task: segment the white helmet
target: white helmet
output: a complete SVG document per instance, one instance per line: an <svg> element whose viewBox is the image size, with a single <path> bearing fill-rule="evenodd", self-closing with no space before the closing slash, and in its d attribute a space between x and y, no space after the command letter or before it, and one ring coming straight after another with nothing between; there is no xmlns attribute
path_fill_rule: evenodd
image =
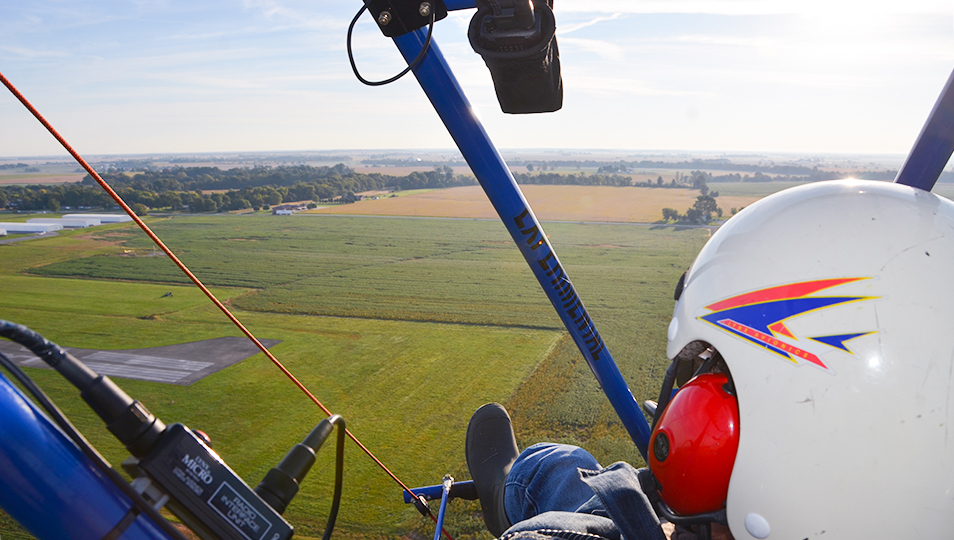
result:
<svg viewBox="0 0 954 540"><path fill-rule="evenodd" d="M848 180L808 184L767 197L740 212L714 234L687 272L669 329L667 354L671 359L702 342L718 352L726 363L738 400L738 448L729 482L725 508L733 537L790 540L825 538L954 538L954 203L923 190L882 182Z"/></svg>

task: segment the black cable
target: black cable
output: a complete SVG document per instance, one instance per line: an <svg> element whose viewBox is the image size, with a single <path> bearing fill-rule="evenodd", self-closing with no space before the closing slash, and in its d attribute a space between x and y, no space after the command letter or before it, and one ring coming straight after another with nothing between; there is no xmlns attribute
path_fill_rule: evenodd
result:
<svg viewBox="0 0 954 540"><path fill-rule="evenodd" d="M428 50L431 42L432 34L436 17L436 13L432 10L428 31L425 42L421 50L417 56L408 66L408 67L395 76L385 80L379 81L369 81L363 78L359 73L355 63L351 44L353 29L356 23L360 17L369 6L365 3L350 23L347 33L346 46L349 61L353 71L359 81L368 86L380 86L392 83L405 75L418 65Z"/></svg>
<svg viewBox="0 0 954 540"><path fill-rule="evenodd" d="M105 423L108 430L122 442L134 457L144 457L158 441L165 428L165 424L154 416L140 403L133 399L107 377L99 375L58 345L26 327L6 320L0 320L0 337L5 337L25 346L77 388L80 392L80 396Z"/></svg>
<svg viewBox="0 0 954 540"><path fill-rule="evenodd" d="M80 449L106 477L110 479L133 503L137 507L150 518L167 534L175 540L187 540L182 534L136 491L132 487L104 458L75 427L53 402L32 380L21 368L0 351L0 365L12 375L34 398L37 402L50 416L56 424Z"/></svg>
<svg viewBox="0 0 954 540"><path fill-rule="evenodd" d="M336 447L336 462L335 483L332 506L324 534L321 540L330 540L340 505L342 490L344 462L344 446L346 430L346 422L338 415L331 416L331 422L336 425L338 433Z"/></svg>
<svg viewBox="0 0 954 540"><path fill-rule="evenodd" d="M662 414L669 402L672 396L672 392L675 382L679 360L678 355L671 363L666 372L664 378L660 391L656 411L654 415L651 428L655 429L657 423Z"/></svg>

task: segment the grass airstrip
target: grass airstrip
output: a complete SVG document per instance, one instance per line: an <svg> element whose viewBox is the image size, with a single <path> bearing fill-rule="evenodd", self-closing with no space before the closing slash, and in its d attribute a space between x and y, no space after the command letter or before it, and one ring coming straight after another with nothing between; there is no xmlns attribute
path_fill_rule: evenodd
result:
<svg viewBox="0 0 954 540"><path fill-rule="evenodd" d="M348 420L348 427L410 487L437 484L445 473L467 480L463 438L470 413L486 401L502 402L511 410L521 447L548 439L584 445L606 463L624 459L638 464L640 458L501 223L481 220L321 215L182 215L147 218L154 230L258 337L283 341L271 350L325 405ZM63 233L55 237L0 246L0 317L27 325L63 346L108 349L141 348L240 334L131 223ZM655 398L667 363L664 352L674 285L708 237L709 230L626 223L595 223L567 211L562 222L544 223L550 239L638 400ZM167 423L179 422L208 433L221 456L253 487L324 415L260 353L188 387L121 379L116 382ZM347 446L343 505L335 533L338 538L396 538L432 534L432 524L402 502L400 489L350 442ZM331 502L334 444L328 443L285 515L301 538L321 537ZM27 370L116 467L127 454L83 404L75 391L50 370ZM489 538L472 503L453 502L446 527L457 539ZM526 190L539 216L557 215L542 198L547 190ZM5 539L24 534L8 521L1 530ZM590 188L596 206L603 205L600 190L625 191L621 188ZM417 195L392 199L414 206ZM565 207L582 204L578 193Z"/></svg>

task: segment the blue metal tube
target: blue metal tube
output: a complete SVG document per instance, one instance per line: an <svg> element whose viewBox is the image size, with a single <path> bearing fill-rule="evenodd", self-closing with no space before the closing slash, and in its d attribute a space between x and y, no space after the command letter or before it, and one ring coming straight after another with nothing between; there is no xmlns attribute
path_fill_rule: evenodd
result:
<svg viewBox="0 0 954 540"><path fill-rule="evenodd" d="M0 375L0 492L0 506L40 540L100 540L122 520L132 506L131 501L89 461L87 457L30 401L4 377ZM120 538L128 540L170 540L168 536L148 518L140 514Z"/></svg>
<svg viewBox="0 0 954 540"><path fill-rule="evenodd" d="M436 43L432 39L429 50L414 71L419 83L458 146L464 157L580 350L640 452L645 459L650 433L650 427L560 262L541 225L534 215L503 159L473 112L470 104L449 68ZM426 28L393 39L409 63L419 54L426 37Z"/></svg>
<svg viewBox="0 0 954 540"><path fill-rule="evenodd" d="M450 496L458 497L470 500L476 500L477 494L472 481L466 481L454 482ZM440 498L443 492L443 484L423 487L413 488L412 492L419 497L423 497L427 500L434 500ZM403 492L404 503L408 504L413 502L411 495L406 491Z"/></svg>
<svg viewBox="0 0 954 540"><path fill-rule="evenodd" d="M469 9L476 8L476 0L445 0L445 4L448 10L449 11Z"/></svg>
<svg viewBox="0 0 954 540"><path fill-rule="evenodd" d="M954 152L954 72L952 72L913 147L896 177L895 182L927 191L931 191Z"/></svg>
<svg viewBox="0 0 954 540"><path fill-rule="evenodd" d="M434 540L440 540L441 538L447 506L450 499L450 490L453 484L453 478L448 475L444 479L442 485L442 492L440 505L436 522L436 528L434 538Z"/></svg>
<svg viewBox="0 0 954 540"><path fill-rule="evenodd" d="M434 500L443 496L443 484L416 488L412 490L417 496L422 496L427 500ZM411 496L407 491L402 491L405 505L414 502Z"/></svg>

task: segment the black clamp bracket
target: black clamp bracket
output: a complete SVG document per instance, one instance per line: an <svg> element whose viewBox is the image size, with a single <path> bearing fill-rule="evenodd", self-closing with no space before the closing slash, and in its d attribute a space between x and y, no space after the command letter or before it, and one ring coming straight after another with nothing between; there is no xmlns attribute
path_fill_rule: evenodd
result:
<svg viewBox="0 0 954 540"><path fill-rule="evenodd" d="M367 0L366 5L382 33L388 37L395 37L406 34L430 24L432 20L437 21L446 17L448 13L445 3L441 0Z"/></svg>

